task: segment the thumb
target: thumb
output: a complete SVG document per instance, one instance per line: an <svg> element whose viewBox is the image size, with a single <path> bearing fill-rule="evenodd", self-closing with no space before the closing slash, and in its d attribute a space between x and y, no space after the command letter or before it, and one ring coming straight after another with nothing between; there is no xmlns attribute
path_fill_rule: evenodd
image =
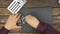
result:
<svg viewBox="0 0 60 34"><path fill-rule="evenodd" d="M18 28L22 29L22 26L16 26L16 28Z"/></svg>

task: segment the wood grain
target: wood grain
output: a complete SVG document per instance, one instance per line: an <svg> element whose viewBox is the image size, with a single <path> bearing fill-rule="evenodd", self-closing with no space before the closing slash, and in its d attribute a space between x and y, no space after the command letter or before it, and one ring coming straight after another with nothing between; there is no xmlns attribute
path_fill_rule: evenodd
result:
<svg viewBox="0 0 60 34"><path fill-rule="evenodd" d="M54 16L53 19L53 23L55 24L59 23L60 25L60 16Z"/></svg>
<svg viewBox="0 0 60 34"><path fill-rule="evenodd" d="M52 12L53 10L52 15L56 15L56 16L60 15L60 8L54 8L53 7Z"/></svg>
<svg viewBox="0 0 60 34"><path fill-rule="evenodd" d="M10 15L11 14L9 10L6 9L8 8L0 8L0 15Z"/></svg>
<svg viewBox="0 0 60 34"><path fill-rule="evenodd" d="M27 0L27 2L23 8L48 7L49 6L49 7L55 7L55 8L52 8L52 16L53 16L53 27L56 28L57 30L60 31L60 8L59 8L60 6L58 4L57 0ZM5 15L10 15L11 13L6 9L10 3L12 2L12 0L0 0L0 17L2 15L2 16L5 16ZM18 32L19 30L11 30L9 33L9 34L20 34L20 32ZM37 34L37 33L21 33L21 34ZM3 24L0 24L0 29L3 27ZM40 34L39 32L38 34ZM18 32L18 33L17 32Z"/></svg>
<svg viewBox="0 0 60 34"><path fill-rule="evenodd" d="M26 8L30 7L28 8L35 7L48 7L46 6L55 7L60 7L58 4L58 1L56 0L27 0L27 2L24 7L28 7ZM0 7L8 7L11 2L13 1L11 0L0 0Z"/></svg>

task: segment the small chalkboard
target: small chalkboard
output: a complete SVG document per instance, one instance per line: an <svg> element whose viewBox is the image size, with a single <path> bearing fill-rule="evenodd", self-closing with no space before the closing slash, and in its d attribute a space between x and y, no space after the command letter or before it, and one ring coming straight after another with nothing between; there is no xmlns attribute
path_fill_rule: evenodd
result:
<svg viewBox="0 0 60 34"><path fill-rule="evenodd" d="M23 15L24 16L30 14L34 16L41 21L42 21L48 24L52 24L52 12L51 7L47 7L43 8L25 8L21 10L21 12ZM25 23L24 25L23 23L23 30L21 31L27 32L33 30L33 28L29 26L29 25Z"/></svg>

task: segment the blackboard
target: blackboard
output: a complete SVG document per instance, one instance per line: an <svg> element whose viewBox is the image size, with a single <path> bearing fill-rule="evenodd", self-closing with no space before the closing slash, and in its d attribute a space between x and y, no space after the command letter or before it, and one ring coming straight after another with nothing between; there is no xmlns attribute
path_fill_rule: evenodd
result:
<svg viewBox="0 0 60 34"><path fill-rule="evenodd" d="M21 12L23 16L25 16L29 14L33 15L34 16L41 21L42 21L48 24L52 24L52 8L50 7L45 7L43 8L27 8L21 9L21 11L19 12ZM25 24L27 23L23 24L23 28L22 31L24 32L28 32L34 30L34 29L27 24Z"/></svg>

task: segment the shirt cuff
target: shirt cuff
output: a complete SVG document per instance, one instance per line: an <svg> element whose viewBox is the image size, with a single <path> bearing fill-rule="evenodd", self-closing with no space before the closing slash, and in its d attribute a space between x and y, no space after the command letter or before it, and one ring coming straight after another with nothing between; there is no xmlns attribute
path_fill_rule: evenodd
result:
<svg viewBox="0 0 60 34"><path fill-rule="evenodd" d="M0 31L0 33L4 33L8 34L9 30L8 30L4 27L2 27Z"/></svg>
<svg viewBox="0 0 60 34"><path fill-rule="evenodd" d="M44 31L47 25L46 23L40 22L37 28L36 29L42 32Z"/></svg>

